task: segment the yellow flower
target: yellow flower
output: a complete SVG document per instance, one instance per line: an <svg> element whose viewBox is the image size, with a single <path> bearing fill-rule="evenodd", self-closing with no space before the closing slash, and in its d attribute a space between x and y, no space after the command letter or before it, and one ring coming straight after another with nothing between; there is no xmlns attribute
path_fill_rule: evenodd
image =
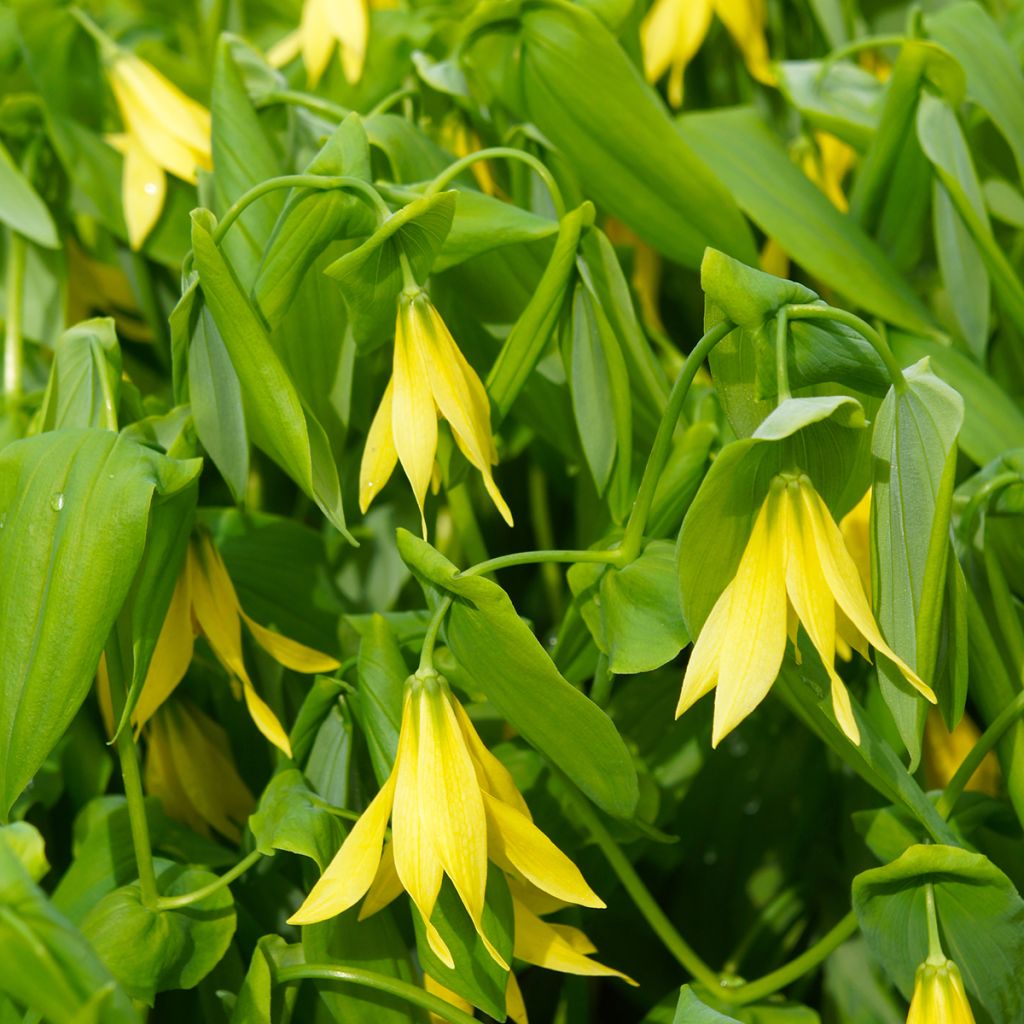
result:
<svg viewBox="0 0 1024 1024"><path fill-rule="evenodd" d="M482 146L480 138L459 110L453 110L442 120L439 131L441 145L460 159L480 150ZM488 161L479 160L470 165L470 171L473 175L480 190L490 196L497 196L499 189Z"/></svg>
<svg viewBox="0 0 1024 1024"><path fill-rule="evenodd" d="M696 641L684 677L676 717L716 686L712 744L716 745L763 701L780 670L788 636L795 643L798 623L803 626L830 676L833 707L839 724L851 741L859 744L859 733L845 685L833 667L838 632L849 631L842 639L866 656L865 641L893 661L912 685L933 704L935 693L887 646L874 617L855 564L828 509L806 475L786 474L773 478L734 577L717 600Z"/></svg>
<svg viewBox="0 0 1024 1024"><path fill-rule="evenodd" d="M255 805L255 799L239 775L231 755L227 735L219 725L189 701L177 698L163 705L151 720L147 733L145 780L147 792L158 797L169 816L188 825L201 835L209 836L211 828L235 843L241 838L241 831Z"/></svg>
<svg viewBox="0 0 1024 1024"><path fill-rule="evenodd" d="M367 0L305 0L299 28L278 42L267 54L268 63L276 67L284 66L301 53L310 86L314 88L327 69L336 44L346 80L354 85L362 77L369 34L369 13Z"/></svg>
<svg viewBox="0 0 1024 1024"><path fill-rule="evenodd" d="M480 379L460 351L440 315L422 290L405 291L400 296L393 359L393 374L369 430L360 470L360 508L364 513L400 461L417 500L425 534L424 499L433 474L437 447L437 424L438 414L448 421L457 444L471 464L480 471L490 497L507 523L512 526L512 515L493 478L491 467L498 460L491 433L489 399Z"/></svg>
<svg viewBox="0 0 1024 1024"><path fill-rule="evenodd" d="M948 784L967 755L973 749L981 734L979 728L967 714L963 715L954 730L950 733L938 709L929 710L924 736L923 760L927 788L932 789L942 789ZM1001 774L998 760L994 752L989 751L967 783L965 789L995 796L999 795Z"/></svg>
<svg viewBox="0 0 1024 1024"><path fill-rule="evenodd" d="M360 915L363 919L389 903L402 888L409 894L421 915L431 949L449 968L455 966L450 951L430 920L444 875L449 877L483 942L497 963L509 967L484 933L482 924L488 860L562 901L592 907L605 906L587 884L576 865L538 829L509 772L484 745L466 713L442 676L422 669L407 682L395 764L392 771L290 923L310 925L345 911L367 895ZM391 841L384 845L388 818L392 823Z"/></svg>
<svg viewBox="0 0 1024 1024"><path fill-rule="evenodd" d="M800 160L801 167L807 177L816 184L839 210L845 212L850 208L842 186L843 180L855 162L857 151L831 133L814 132L815 148L808 144L804 146Z"/></svg>
<svg viewBox="0 0 1024 1024"><path fill-rule="evenodd" d="M132 720L137 729L141 729L179 684L190 664L196 635L204 635L216 657L232 678L240 681L248 709L256 725L266 738L290 757L291 749L287 734L273 712L257 693L244 664L241 625L244 621L253 639L282 665L303 673L328 672L340 666L337 660L261 626L244 612L222 559L208 535L201 534L190 542L185 564L178 578L172 598Z"/></svg>
<svg viewBox="0 0 1024 1024"><path fill-rule="evenodd" d="M906 1024L976 1024L963 984L959 970L954 962L946 959L934 962L930 958L918 967L915 978L915 984Z"/></svg>
<svg viewBox="0 0 1024 1024"><path fill-rule="evenodd" d="M702 44L709 30L713 13L719 17L740 49L750 74L765 85L773 85L776 79L771 67L764 31L765 21L764 0L655 0L641 24L641 37L646 77L653 84L669 71L668 96L671 106L680 107L683 100L683 77L685 69Z"/></svg>
<svg viewBox="0 0 1024 1024"><path fill-rule="evenodd" d="M191 184L196 182L196 168L211 169L210 116L207 110L189 97L147 62L126 51L110 47L107 51L107 74L124 126L124 133L110 136L106 140L123 155L122 198L130 245L134 250L141 247L160 215L166 191L165 171Z"/></svg>

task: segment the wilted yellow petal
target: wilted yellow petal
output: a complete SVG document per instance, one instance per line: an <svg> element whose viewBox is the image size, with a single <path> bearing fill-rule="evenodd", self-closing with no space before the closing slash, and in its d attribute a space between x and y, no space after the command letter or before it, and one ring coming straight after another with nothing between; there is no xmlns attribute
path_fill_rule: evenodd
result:
<svg viewBox="0 0 1024 1024"><path fill-rule="evenodd" d="M260 625L239 608L241 615L257 643L272 656L280 664L295 671L307 674L329 672L338 668L341 664L337 659Z"/></svg>
<svg viewBox="0 0 1024 1024"><path fill-rule="evenodd" d="M211 539L204 533L194 539L189 549L189 569L193 611L197 624L209 643L215 655L228 672L246 683L249 679L244 663L241 640L240 607L234 587L222 560Z"/></svg>
<svg viewBox="0 0 1024 1024"><path fill-rule="evenodd" d="M147 734L147 743L144 770L144 781L146 792L159 799L167 816L187 825L200 835L209 836L209 828L192 803L179 778L171 754L167 724L164 716L158 714L153 720Z"/></svg>
<svg viewBox="0 0 1024 1024"><path fill-rule="evenodd" d="M515 933L515 956L529 963L560 972L588 976L616 976L635 986L635 981L624 974L590 959L575 949L562 932L539 918L519 902L513 901Z"/></svg>
<svg viewBox="0 0 1024 1024"><path fill-rule="evenodd" d="M713 0L715 12L724 24L740 49L749 72L754 78L767 85L775 85L776 78L772 70L765 37L765 0Z"/></svg>
<svg viewBox="0 0 1024 1024"><path fill-rule="evenodd" d="M733 584L729 584L718 598L703 626L691 652L684 676L682 688L675 715L676 719L717 685L721 653L726 640L724 630L727 622Z"/></svg>
<svg viewBox="0 0 1024 1024"><path fill-rule="evenodd" d="M289 924L310 924L330 918L350 908L366 893L374 879L381 861L383 845L388 819L391 814L396 786L397 765L385 783L355 824L339 850L301 906L289 920Z"/></svg>
<svg viewBox="0 0 1024 1024"><path fill-rule="evenodd" d="M159 218L164 204L166 192L166 178L163 170L129 134L108 136L107 141L123 155L122 188L122 204L130 245L133 250L140 250Z"/></svg>
<svg viewBox="0 0 1024 1024"><path fill-rule="evenodd" d="M359 911L358 920L362 921L387 906L402 893L403 887L395 867L393 845L389 840L384 845L377 871Z"/></svg>
<svg viewBox="0 0 1024 1024"><path fill-rule="evenodd" d="M712 745L717 746L723 738L757 707L767 694L781 667L787 639L787 605L784 566L784 537L781 531L780 515L781 481L774 481L771 492L760 510L731 587L728 615L722 636L731 638L722 644L715 701Z"/></svg>
<svg viewBox="0 0 1024 1024"><path fill-rule="evenodd" d="M187 555L178 577L137 704L132 713L132 722L138 732L179 684L190 665L194 646L194 631L192 622L190 572L191 556Z"/></svg>
<svg viewBox="0 0 1024 1024"><path fill-rule="evenodd" d="M268 740L282 751L288 758L293 757L289 737L275 714L269 706L257 693L250 679L246 676L242 680L244 698L250 715L259 730Z"/></svg>
<svg viewBox="0 0 1024 1024"><path fill-rule="evenodd" d="M385 485L392 475L398 458L393 435L393 381L389 381L369 430L361 461L359 501L360 511L365 514L375 496Z"/></svg>
<svg viewBox="0 0 1024 1024"><path fill-rule="evenodd" d="M489 846L492 859L505 870L519 873L535 886L563 901L596 908L603 908L605 904L586 883L578 867L528 818L489 794L484 793L484 801L487 817Z"/></svg>
<svg viewBox="0 0 1024 1024"><path fill-rule="evenodd" d="M367 47L369 31L369 16L366 0L325 0L325 10L332 34L339 44L342 65L346 80L351 84L358 82L362 75Z"/></svg>

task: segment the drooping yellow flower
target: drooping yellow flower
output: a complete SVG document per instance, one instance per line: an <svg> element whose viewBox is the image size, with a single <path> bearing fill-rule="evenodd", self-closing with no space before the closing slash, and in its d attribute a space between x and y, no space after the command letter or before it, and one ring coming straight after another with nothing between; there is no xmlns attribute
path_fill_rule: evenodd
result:
<svg viewBox="0 0 1024 1024"><path fill-rule="evenodd" d="M924 765L926 784L929 789L943 789L949 783L964 760L980 738L981 732L973 720L965 712L953 732L948 730L940 712L934 708L929 711L924 736L922 761ZM994 796L999 795L1001 775L998 759L993 751L989 751L966 785L966 789Z"/></svg>
<svg viewBox="0 0 1024 1024"><path fill-rule="evenodd" d="M209 111L189 97L147 62L124 50L112 46L105 49L108 77L124 126L124 133L108 136L107 141L123 155L122 200L130 244L133 249L140 249L160 216L166 191L165 171L194 185L197 167L208 170L212 167Z"/></svg>
<svg viewBox="0 0 1024 1024"><path fill-rule="evenodd" d="M272 66L282 67L301 53L310 87L315 87L326 70L336 46L338 50L346 80L353 85L362 77L369 36L369 12L367 0L305 0L299 28L282 39L267 52L267 59Z"/></svg>
<svg viewBox="0 0 1024 1024"><path fill-rule="evenodd" d="M506 522L512 526L512 515L493 478L491 466L498 461L491 431L489 399L480 379L460 351L437 310L422 290L405 290L399 300L392 375L369 431L360 467L360 508L364 513L400 462L416 496L426 537L424 510L425 496L433 474L437 447L437 420L439 415L448 421L457 445L472 465L480 471L490 497Z"/></svg>
<svg viewBox="0 0 1024 1024"><path fill-rule="evenodd" d="M224 563L208 534L201 534L191 540L185 563L178 578L172 598L132 720L137 729L141 729L179 684L190 664L196 635L204 635L216 657L232 678L240 682L249 712L258 728L266 738L290 757L291 749L287 734L274 713L257 693L244 663L241 627L243 621L254 640L283 666L304 673L329 672L340 666L337 660L264 627L248 616L242 608Z"/></svg>
<svg viewBox="0 0 1024 1024"><path fill-rule="evenodd" d="M815 146L805 145L801 153L800 163L805 175L822 191L839 210L845 213L850 208L842 186L844 179L856 160L856 151L850 146L831 133L816 131L814 135Z"/></svg>
<svg viewBox="0 0 1024 1024"><path fill-rule="evenodd" d="M654 0L641 25L641 39L646 77L653 84L669 71L668 96L671 106L680 107L683 100L683 80L685 68L700 48L709 30L713 14L717 14L739 48L750 74L766 85L775 85L776 79L771 67L765 35L765 0Z"/></svg>
<svg viewBox="0 0 1024 1024"><path fill-rule="evenodd" d="M210 836L211 828L235 843L241 838L241 831L255 805L255 799L239 775L231 754L227 734L217 723L189 701L176 698L165 703L151 719L147 733L147 745L144 777L147 792L159 798L169 816L188 825L200 835Z"/></svg>
<svg viewBox="0 0 1024 1024"><path fill-rule="evenodd" d="M915 978L915 984L906 1024L975 1024L975 1019L964 988L960 972L955 963L944 958L934 960L930 958L918 967Z"/></svg>
<svg viewBox="0 0 1024 1024"><path fill-rule="evenodd" d="M782 474L773 478L734 577L715 603L690 654L676 717L716 686L712 745L716 745L763 701L780 670L788 637L795 643L798 624L803 626L829 674L833 707L840 726L852 742L859 743L859 734L846 687L834 668L838 630L850 630L845 643L866 655L865 641L894 662L908 681L933 704L935 693L890 649L879 630L852 557L830 512L806 475Z"/></svg>
<svg viewBox="0 0 1024 1024"><path fill-rule="evenodd" d="M392 771L290 923L308 924L334 917L367 896L360 913L363 918L384 907L402 888L409 894L420 913L431 949L448 967L454 966L450 950L430 920L445 874L449 877L486 948L498 964L508 967L482 929L488 860L562 901L592 907L605 906L587 884L576 865L538 829L509 772L483 744L467 714L440 675L422 669L407 682L396 760ZM388 819L392 822L391 841L384 843Z"/></svg>

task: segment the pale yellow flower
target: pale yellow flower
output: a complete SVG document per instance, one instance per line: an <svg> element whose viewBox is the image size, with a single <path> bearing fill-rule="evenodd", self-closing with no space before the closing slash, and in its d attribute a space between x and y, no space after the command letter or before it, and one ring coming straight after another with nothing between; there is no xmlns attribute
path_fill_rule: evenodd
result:
<svg viewBox="0 0 1024 1024"><path fill-rule="evenodd" d="M329 672L340 666L337 660L264 627L248 616L242 608L224 563L208 535L201 534L191 540L185 563L178 578L172 598L132 720L137 729L141 729L179 684L191 662L196 634L204 635L215 656L232 678L240 682L249 712L258 728L267 739L290 757L291 749L287 734L274 713L257 693L244 663L241 626L243 621L253 639L283 666L304 673Z"/></svg>
<svg viewBox="0 0 1024 1024"><path fill-rule="evenodd" d="M652 84L669 72L668 97L672 106L679 107L683 100L683 80L685 68L700 48L709 30L713 13L718 16L739 48L750 74L766 85L775 85L776 78L772 70L765 37L765 0L655 0L644 19L640 29L646 77Z"/></svg>
<svg viewBox="0 0 1024 1024"><path fill-rule="evenodd" d="M817 131L814 135L815 146L805 145L801 153L800 165L805 174L830 200L841 212L848 212L849 204L843 188L843 181L856 160L856 150L835 136L827 132Z"/></svg>
<svg viewBox="0 0 1024 1024"><path fill-rule="evenodd" d="M488 861L562 901L592 907L605 906L587 884L576 865L538 829L509 772L483 744L467 714L442 677L422 669L407 682L398 746L393 770L299 910L289 919L291 924L308 924L330 918L350 908L366 895L360 917L365 918L389 903L404 888L419 911L431 949L449 968L454 966L452 954L430 919L445 875L450 879L486 948L497 963L509 967L485 935L482 922ZM391 840L384 845L389 818L392 825Z"/></svg>
<svg viewBox="0 0 1024 1024"><path fill-rule="evenodd" d="M940 712L934 708L929 711L924 735L923 756L926 784L929 789L943 789L949 783L964 760L980 738L981 732L973 720L965 712L953 732L948 730ZM999 795L1001 775L998 759L993 751L989 751L966 784L965 789L995 796Z"/></svg>
<svg viewBox="0 0 1024 1024"><path fill-rule="evenodd" d="M806 475L782 474L773 478L734 577L715 603L690 654L676 717L716 686L712 744L716 745L761 703L779 674L788 638L795 644L798 624L803 626L830 677L833 707L839 724L851 741L859 744L859 732L846 688L834 667L838 632L851 631L843 638L851 648L864 651L864 641L893 661L911 684L933 704L936 699L931 689L895 654L883 638L862 585L856 565L829 510Z"/></svg>
<svg viewBox="0 0 1024 1024"><path fill-rule="evenodd" d="M301 54L310 86L314 87L326 71L336 47L346 79L352 85L360 80L363 72L369 36L369 6L366 0L305 0L299 28L282 39L267 52L268 63L279 68Z"/></svg>
<svg viewBox="0 0 1024 1024"><path fill-rule="evenodd" d="M491 431L489 399L480 379L460 351L440 315L423 291L404 291L399 300L392 375L369 431L360 467L360 508L364 513L400 461L413 490L420 511L425 536L424 502L435 468L439 414L448 422L458 447L481 475L490 497L507 524L512 525L512 515L493 478L491 466L498 461Z"/></svg>
<svg viewBox="0 0 1024 1024"><path fill-rule="evenodd" d="M915 985L906 1024L975 1024L975 1018L965 991L959 969L953 961L943 959L934 961L930 958L918 967L915 978Z"/></svg>

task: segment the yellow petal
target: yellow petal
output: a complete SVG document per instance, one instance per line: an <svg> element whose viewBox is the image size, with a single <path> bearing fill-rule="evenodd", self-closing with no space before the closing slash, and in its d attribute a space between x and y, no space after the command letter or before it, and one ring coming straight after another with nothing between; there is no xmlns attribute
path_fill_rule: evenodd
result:
<svg viewBox="0 0 1024 1024"><path fill-rule="evenodd" d="M775 85L776 78L772 70L765 37L765 0L713 0L715 11L742 52L747 68L753 77L767 85Z"/></svg>
<svg viewBox="0 0 1024 1024"><path fill-rule="evenodd" d="M375 496L386 484L394 470L398 458L393 436L393 381L389 381L368 433L360 468L360 486L359 501L360 511L365 514Z"/></svg>
<svg viewBox="0 0 1024 1024"><path fill-rule="evenodd" d="M728 614L723 632L730 640L722 644L715 701L712 743L714 747L763 700L778 675L784 654L787 636L787 602L783 561L784 538L779 520L780 487L774 481L772 490L762 506L732 583Z"/></svg>
<svg viewBox="0 0 1024 1024"><path fill-rule="evenodd" d="M162 169L131 136L125 135L109 136L107 141L123 155L122 186L122 203L130 246L134 250L140 250L159 218L164 204L166 192L166 178Z"/></svg>
<svg viewBox="0 0 1024 1024"><path fill-rule="evenodd" d="M968 714L964 714L952 732L948 730L940 713L936 708L930 708L928 714L924 736L923 760L926 784L929 789L943 789L948 784L963 761L979 739L981 734L978 727ZM997 757L991 750L985 757L966 785L966 789L995 796L999 795L1001 773Z"/></svg>
<svg viewBox="0 0 1024 1024"><path fill-rule="evenodd" d="M315 87L326 70L337 40L332 33L328 10L329 0L305 0L300 26L302 56L307 72L310 88Z"/></svg>
<svg viewBox="0 0 1024 1024"><path fill-rule="evenodd" d="M843 540L858 570L865 594L871 594L871 566L870 519L873 489L869 488L854 508L844 516L839 525Z"/></svg>
<svg viewBox="0 0 1024 1024"><path fill-rule="evenodd" d="M581 929L568 925L546 922L574 951L583 955L588 955L597 952L597 948L589 938Z"/></svg>
<svg viewBox="0 0 1024 1024"><path fill-rule="evenodd" d="M330 672L341 666L337 659L264 627L256 622L239 608L240 614L258 644L282 665L295 671L307 674Z"/></svg>
<svg viewBox="0 0 1024 1024"><path fill-rule="evenodd" d="M670 67L669 102L675 107L681 106L683 97L683 73L705 38L710 24L712 9L711 0L656 0L641 25L641 38L646 78L655 83Z"/></svg>
<svg viewBox="0 0 1024 1024"><path fill-rule="evenodd" d="M528 1024L528 1017L521 990L514 972L510 971L508 975L506 991L506 1015L517 1024Z"/></svg>
<svg viewBox="0 0 1024 1024"><path fill-rule="evenodd" d="M456 993L447 988L428 973L424 972L424 989L428 992L443 999L451 1005L470 1015L474 1014L472 1004ZM429 1016L431 1024L446 1024L445 1018L431 1012Z"/></svg>
<svg viewBox="0 0 1024 1024"><path fill-rule="evenodd" d="M719 597L703 626L691 652L684 676L682 688L675 715L676 719L717 685L721 653L726 640L725 631L731 599L732 584L729 584Z"/></svg>
<svg viewBox="0 0 1024 1024"><path fill-rule="evenodd" d="M790 264L788 255L775 238L768 238L761 249L759 262L762 270L777 277L787 278L789 274Z"/></svg>
<svg viewBox="0 0 1024 1024"><path fill-rule="evenodd" d="M302 47L302 38L299 30L295 30L284 37L272 46L266 53L266 60L272 67L279 68L289 63L300 54Z"/></svg>
<svg viewBox="0 0 1024 1024"><path fill-rule="evenodd" d="M602 909L606 905L586 883L578 867L531 821L514 809L485 792L484 798L488 827L488 841L492 859L506 870L519 873L535 886L564 902Z"/></svg>
<svg viewBox="0 0 1024 1024"><path fill-rule="evenodd" d="M246 676L242 681L244 697L250 716L262 734L288 757L292 758L292 751L288 735L270 706L258 695L250 679Z"/></svg>
<svg viewBox="0 0 1024 1024"><path fill-rule="evenodd" d="M426 524L424 516L424 503L432 472L437 448L437 414L423 357L422 348L409 321L407 299L400 302L396 331L393 368L393 410L392 415L393 439L398 458L412 487L421 515L423 533L426 537Z"/></svg>
<svg viewBox="0 0 1024 1024"><path fill-rule="evenodd" d="M590 959L573 948L560 931L543 921L520 903L514 902L515 956L529 963L559 972L587 976L616 976L635 986L635 981L624 974Z"/></svg>
<svg viewBox="0 0 1024 1024"><path fill-rule="evenodd" d="M326 13L332 34L339 44L343 70L347 81L351 84L358 82L362 75L368 41L369 21L366 0L328 0L325 6Z"/></svg>
<svg viewBox="0 0 1024 1024"><path fill-rule="evenodd" d="M244 664L241 639L240 609L235 589L220 556L208 535L204 534L193 540L189 550L189 569L193 611L197 624L209 643L215 655L228 672L246 683L250 680Z"/></svg>
<svg viewBox="0 0 1024 1024"><path fill-rule="evenodd" d="M159 799L165 813L171 818L187 825L199 835L210 836L210 828L197 811L185 790L178 775L172 759L166 717L158 714L153 720L147 732L147 743L144 770L144 781L146 793Z"/></svg>
<svg viewBox="0 0 1024 1024"><path fill-rule="evenodd" d="M381 861L384 837L396 790L397 765L377 794L352 828L339 850L301 906L289 920L289 924L309 924L328 919L350 908L366 893L374 879Z"/></svg>
<svg viewBox="0 0 1024 1024"><path fill-rule="evenodd" d="M132 714L132 723L139 731L177 687L190 665L194 646L194 633L192 621L190 575L191 555L187 555L178 577L137 704Z"/></svg>
<svg viewBox="0 0 1024 1024"><path fill-rule="evenodd" d="M403 888L395 867L393 847L392 842L386 842L384 846L376 873L360 909L358 920L362 921L387 906L402 893Z"/></svg>
<svg viewBox="0 0 1024 1024"><path fill-rule="evenodd" d="M801 478L800 490L807 521L812 525L816 549L823 572L837 603L847 616L854 627L880 652L895 663L909 683L931 702L936 704L936 698L932 690L917 675L887 644L881 634L866 597L855 565L843 542L842 537L827 507L808 480Z"/></svg>

